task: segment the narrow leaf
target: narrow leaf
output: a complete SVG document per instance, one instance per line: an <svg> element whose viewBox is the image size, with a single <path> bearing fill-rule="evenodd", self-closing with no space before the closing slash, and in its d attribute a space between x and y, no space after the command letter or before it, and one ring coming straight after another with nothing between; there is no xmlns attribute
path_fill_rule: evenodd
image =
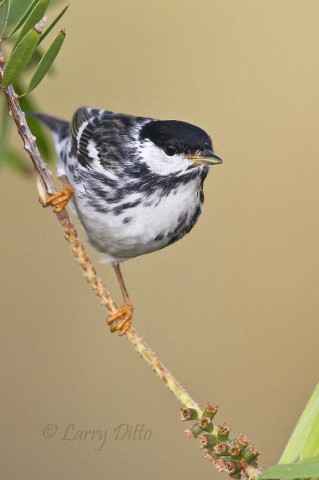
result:
<svg viewBox="0 0 319 480"><path fill-rule="evenodd" d="M31 4L27 10L22 16L14 28L14 30L7 36L9 37L13 35L23 24L26 20L27 18L30 14L34 7L38 2L40 0L34 0Z"/></svg>
<svg viewBox="0 0 319 480"><path fill-rule="evenodd" d="M28 32L31 29L45 16L45 13L49 5L49 0L38 0L37 4L34 7L28 16L18 36L13 48L14 50L23 38Z"/></svg>
<svg viewBox="0 0 319 480"><path fill-rule="evenodd" d="M300 456L301 460L305 460L310 458L312 457L319 456L319 413L318 411L316 417L314 420L312 424L310 429L309 434L305 442L304 447Z"/></svg>
<svg viewBox="0 0 319 480"><path fill-rule="evenodd" d="M311 433L313 428L315 428L314 434L318 427L319 409L319 383L315 389L298 422L290 438L280 459L279 464L285 464L297 461L301 457L303 450L307 448L306 453L311 450L314 439ZM309 446L307 446L307 439L310 438L309 442ZM317 435L317 444L319 443Z"/></svg>
<svg viewBox="0 0 319 480"><path fill-rule="evenodd" d="M10 0L2 0L0 3L0 38L5 30L7 23L9 14L10 4Z"/></svg>
<svg viewBox="0 0 319 480"><path fill-rule="evenodd" d="M42 126L42 124L29 115L27 115L27 121L32 133L36 138L37 144L42 156L46 159L47 163L54 159L54 152L53 148L51 135L48 133L47 129ZM23 111L27 113L39 111L39 108L34 100L34 97L31 95L20 98L20 104ZM21 85L16 85L20 91L24 91Z"/></svg>
<svg viewBox="0 0 319 480"><path fill-rule="evenodd" d="M5 166L10 168L23 174L30 174L32 173L32 169L28 163L25 160L22 155L18 153L14 150L10 148L6 155L5 160Z"/></svg>
<svg viewBox="0 0 319 480"><path fill-rule="evenodd" d="M33 55L29 64L28 63L28 67L32 67L33 69L34 70L40 61L44 53L45 52L41 50L43 49L38 48L38 45ZM42 37L42 34L41 35ZM41 40L41 37L40 38ZM38 44L39 46L39 43Z"/></svg>
<svg viewBox="0 0 319 480"><path fill-rule="evenodd" d="M313 457L313 458L296 463L282 464L273 466L264 471L257 479L264 480L292 479L300 479L319 478L319 457Z"/></svg>
<svg viewBox="0 0 319 480"><path fill-rule="evenodd" d="M48 49L44 54L37 67L28 87L26 92L27 94L36 88L48 71L50 67L54 61L60 50L65 39L65 31L66 30L62 29L52 43Z"/></svg>
<svg viewBox="0 0 319 480"><path fill-rule="evenodd" d="M39 48L39 43L38 41L38 45L27 67L28 70L30 70L34 71L37 66L41 60L44 54L44 50L40 47ZM48 73L50 76L55 70L54 65L52 65ZM41 40L42 35L42 33L40 38Z"/></svg>
<svg viewBox="0 0 319 480"><path fill-rule="evenodd" d="M69 2L48 27L44 33L42 35L40 39L39 44L42 42L54 27L63 16L67 10L70 4L70 0Z"/></svg>
<svg viewBox="0 0 319 480"><path fill-rule="evenodd" d="M23 70L30 60L37 46L40 35L40 33L34 29L31 29L25 36L13 52L9 58L4 72L2 84L2 88L5 88L15 80Z"/></svg>

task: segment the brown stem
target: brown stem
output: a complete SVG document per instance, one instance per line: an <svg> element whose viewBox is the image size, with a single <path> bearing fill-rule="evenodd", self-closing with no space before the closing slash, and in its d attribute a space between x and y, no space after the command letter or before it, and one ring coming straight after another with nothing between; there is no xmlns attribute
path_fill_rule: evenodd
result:
<svg viewBox="0 0 319 480"><path fill-rule="evenodd" d="M72 254L84 272L84 276L90 284L95 294L99 297L102 304L111 315L116 313L118 309L116 303L108 292L96 271L92 263L86 254L83 246L78 238L76 229L66 210L64 208L61 212L56 213L56 217L61 227L64 232L65 238L71 246ZM42 181L48 196L54 195L57 191L52 180L52 175L42 158L37 146L35 137L32 134L25 119L25 115L20 106L18 98L12 86L11 85L3 90L9 109L9 113L12 117L17 127L18 132L22 139L24 147L30 158L36 171L39 175ZM152 368L183 406L197 409L200 416L202 412L197 404L170 372L160 361L156 355L132 326L125 334L132 346ZM5 67L5 63L0 44L0 82L2 82L3 75Z"/></svg>

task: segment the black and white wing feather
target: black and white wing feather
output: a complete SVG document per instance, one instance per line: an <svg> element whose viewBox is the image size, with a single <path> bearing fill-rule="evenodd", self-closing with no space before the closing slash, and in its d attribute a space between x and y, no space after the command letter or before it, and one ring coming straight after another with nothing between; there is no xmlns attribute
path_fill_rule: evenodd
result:
<svg viewBox="0 0 319 480"><path fill-rule="evenodd" d="M110 170L123 167L124 164L131 163L136 152L133 147L135 145L137 138L136 126L140 121L144 122L148 120L104 110L96 110L82 107L76 111L72 120L70 128L73 149L72 152L78 159L79 163L83 166L89 166L91 162L96 161L107 170Z"/></svg>

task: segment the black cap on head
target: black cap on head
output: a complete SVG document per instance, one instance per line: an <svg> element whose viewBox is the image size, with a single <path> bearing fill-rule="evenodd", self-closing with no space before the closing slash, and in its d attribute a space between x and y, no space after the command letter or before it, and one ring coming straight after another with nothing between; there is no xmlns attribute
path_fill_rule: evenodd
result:
<svg viewBox="0 0 319 480"><path fill-rule="evenodd" d="M156 145L162 148L168 155L181 154L193 154L198 151L202 151L208 149L212 149L212 141L206 132L197 126L181 121L171 120L159 121L152 121L144 125L140 133L140 139L142 140L149 139Z"/></svg>

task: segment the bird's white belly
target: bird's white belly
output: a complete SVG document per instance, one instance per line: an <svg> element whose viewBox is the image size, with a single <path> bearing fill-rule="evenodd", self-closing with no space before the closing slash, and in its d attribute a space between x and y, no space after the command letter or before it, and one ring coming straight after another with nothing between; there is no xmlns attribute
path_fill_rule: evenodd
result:
<svg viewBox="0 0 319 480"><path fill-rule="evenodd" d="M187 223L193 216L200 203L197 193L198 189L189 185L180 186L175 194L172 193L158 201L150 205L143 201L137 206L126 209L119 214L98 212L86 204L85 198L76 197L76 203L79 216L88 235L90 243L98 250L108 254L114 259L125 259L148 253L163 248L168 244L174 230L183 223Z"/></svg>

